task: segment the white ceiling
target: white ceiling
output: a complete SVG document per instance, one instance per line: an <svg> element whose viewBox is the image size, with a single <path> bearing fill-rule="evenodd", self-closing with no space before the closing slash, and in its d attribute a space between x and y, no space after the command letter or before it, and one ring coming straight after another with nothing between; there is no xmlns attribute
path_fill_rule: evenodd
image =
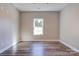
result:
<svg viewBox="0 0 79 59"><path fill-rule="evenodd" d="M67 3L14 3L13 5L20 11L61 11L66 5L67 7Z"/></svg>

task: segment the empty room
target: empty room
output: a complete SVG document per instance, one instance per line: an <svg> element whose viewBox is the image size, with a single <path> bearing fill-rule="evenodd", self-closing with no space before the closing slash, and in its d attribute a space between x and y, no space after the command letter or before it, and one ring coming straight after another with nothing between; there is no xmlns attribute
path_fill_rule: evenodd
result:
<svg viewBox="0 0 79 59"><path fill-rule="evenodd" d="M79 56L79 3L0 3L0 56Z"/></svg>

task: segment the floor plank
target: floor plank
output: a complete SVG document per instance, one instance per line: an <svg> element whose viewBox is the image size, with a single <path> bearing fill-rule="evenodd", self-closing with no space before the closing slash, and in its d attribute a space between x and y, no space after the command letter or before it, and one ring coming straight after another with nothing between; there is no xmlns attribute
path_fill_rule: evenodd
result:
<svg viewBox="0 0 79 59"><path fill-rule="evenodd" d="M20 42L14 46L12 47L0 54L0 56L79 56L79 53L76 52L67 47L61 43L57 41L34 41L28 42L30 41L23 41L25 42Z"/></svg>

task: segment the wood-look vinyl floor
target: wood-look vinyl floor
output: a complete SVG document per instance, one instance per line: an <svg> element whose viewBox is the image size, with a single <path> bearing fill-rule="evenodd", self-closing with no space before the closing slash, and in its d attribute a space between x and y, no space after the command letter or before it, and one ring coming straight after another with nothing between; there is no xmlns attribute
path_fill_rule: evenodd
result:
<svg viewBox="0 0 79 59"><path fill-rule="evenodd" d="M57 41L39 41L41 42L37 41L33 42L34 41L30 42L24 41L26 42L20 42L14 46L12 47L0 54L0 56L79 56L79 53L76 52L67 47L61 43Z"/></svg>

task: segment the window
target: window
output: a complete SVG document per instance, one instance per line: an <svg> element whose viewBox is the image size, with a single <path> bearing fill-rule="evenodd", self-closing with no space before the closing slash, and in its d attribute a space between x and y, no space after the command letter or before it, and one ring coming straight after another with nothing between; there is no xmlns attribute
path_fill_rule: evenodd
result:
<svg viewBox="0 0 79 59"><path fill-rule="evenodd" d="M34 27L33 31L33 35L43 35L43 19L41 18L34 18L33 27Z"/></svg>

